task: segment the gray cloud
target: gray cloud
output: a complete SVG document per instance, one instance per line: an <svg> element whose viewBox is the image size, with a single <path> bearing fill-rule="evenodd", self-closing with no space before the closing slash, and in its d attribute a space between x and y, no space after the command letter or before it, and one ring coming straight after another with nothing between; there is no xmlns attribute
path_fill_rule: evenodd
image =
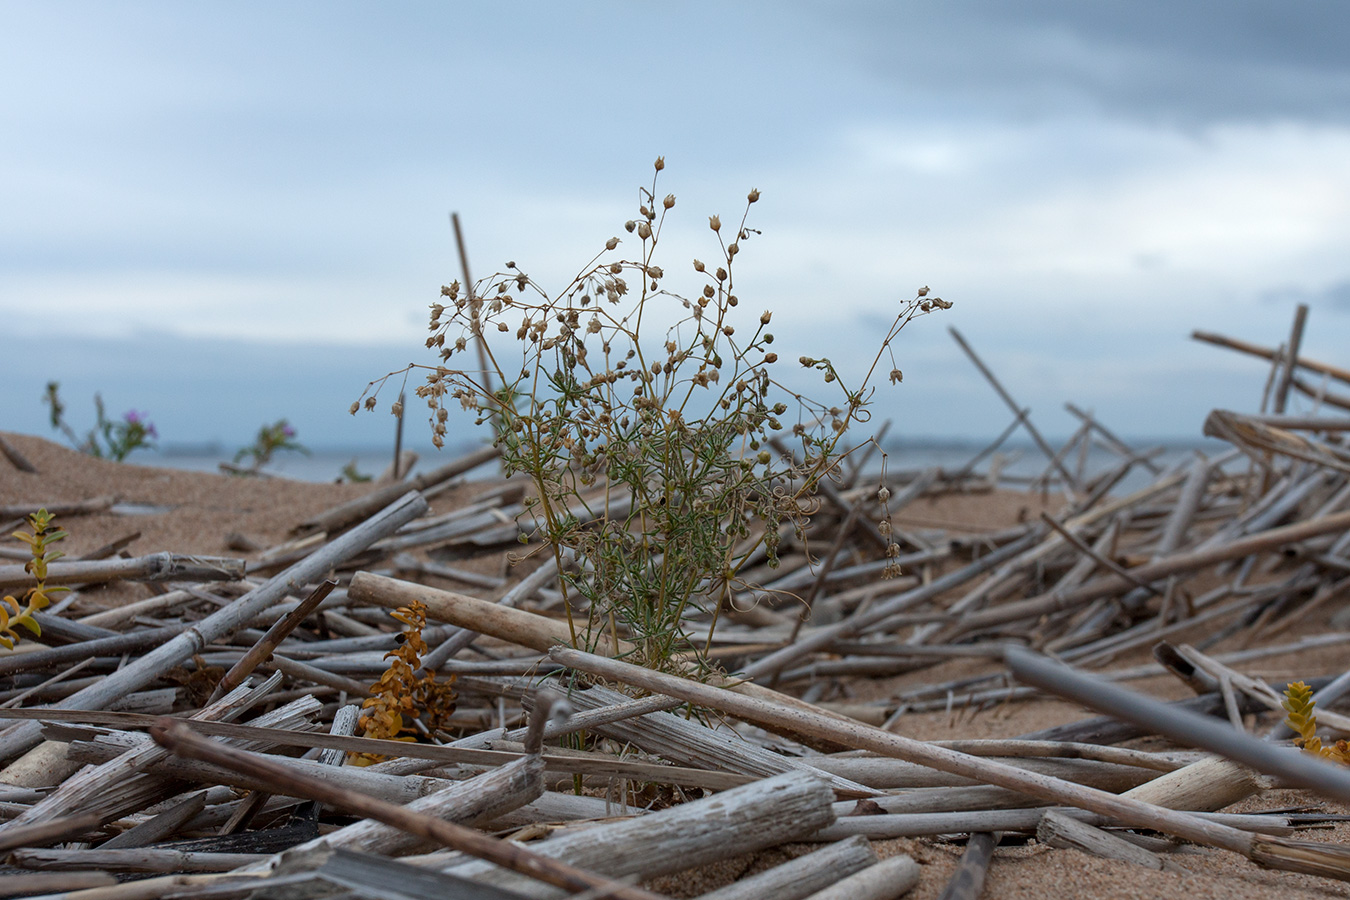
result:
<svg viewBox="0 0 1350 900"><path fill-rule="evenodd" d="M854 51L859 64L910 102L946 97L952 113L987 113L991 106L1013 117L1100 111L1111 115L1190 130L1220 123L1285 121L1350 122L1350 55L1345 54L1344 35L1350 32L1350 6L1327 1L1273 5L1259 0L1183 3L1155 0L1127 3L1087 3L1046 0L1011 4L992 0L924 5L866 1L847 4L843 14L831 13L836 39Z"/></svg>
<svg viewBox="0 0 1350 900"><path fill-rule="evenodd" d="M1345 279L1317 288L1295 285L1285 285L1269 288L1259 293L1259 299L1264 303L1273 304L1306 303L1313 306L1325 307L1332 311L1340 313L1350 312L1350 279Z"/></svg>

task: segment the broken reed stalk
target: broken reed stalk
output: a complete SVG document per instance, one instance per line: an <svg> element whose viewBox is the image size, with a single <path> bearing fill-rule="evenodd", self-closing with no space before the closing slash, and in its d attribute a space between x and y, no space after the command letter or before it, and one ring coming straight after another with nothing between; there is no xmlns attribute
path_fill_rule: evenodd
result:
<svg viewBox="0 0 1350 900"><path fill-rule="evenodd" d="M1127 570L1134 579L1147 582L1205 567L1214 563L1240 558L1318 536L1350 528L1350 512L1342 512L1281 527L1273 528L1202 550L1176 554ZM1131 582L1113 574L1096 578L1079 587L1060 594L1052 592L971 613L958 622L959 634L1075 607L1087 602L1120 593L1131 588Z"/></svg>
<svg viewBox="0 0 1350 900"><path fill-rule="evenodd" d="M1193 339L1272 361L1282 352L1275 349L1264 347L1210 332L1195 330L1191 335ZM1346 383L1350 383L1350 370L1308 359L1300 356L1296 361L1296 367L1320 374L1326 375Z"/></svg>
<svg viewBox="0 0 1350 900"><path fill-rule="evenodd" d="M1001 835L991 832L978 832L970 834L967 845L957 868L939 896L937 900L978 900L982 892L986 876Z"/></svg>
<svg viewBox="0 0 1350 900"><path fill-rule="evenodd" d="M420 494L412 490L357 527L317 549L311 554L152 651L56 704L61 709L97 709L117 698L142 688L171 668L203 650L210 643L238 630L289 594L327 575L330 570L367 549L370 545L427 512L428 504ZM23 722L0 733L0 759L7 759L27 750L40 740L40 725L35 722Z"/></svg>
<svg viewBox="0 0 1350 900"><path fill-rule="evenodd" d="M116 580L130 580L142 582L183 581L233 581L243 579L245 572L245 561L241 559L162 552L135 558L87 561L55 562L48 567L46 583L52 585L64 585L82 583L99 583ZM32 587L37 582L23 565L0 566L0 589Z"/></svg>
<svg viewBox="0 0 1350 900"><path fill-rule="evenodd" d="M66 663L103 656L114 657L126 653L134 654L156 647L180 633L189 626L182 624L120 634L29 652L0 657L0 676L61 665ZM44 636L48 635L45 627Z"/></svg>
<svg viewBox="0 0 1350 900"><path fill-rule="evenodd" d="M197 736L184 721L164 718L150 729L155 741L175 754L243 772L264 783L275 793L316 800L365 818L371 818L424 839L471 855L574 893L591 890L608 891L609 895L620 900L658 900L659 895L592 874L466 827L438 819L351 791L336 788L322 778L303 773L256 756L242 756L209 739Z"/></svg>
<svg viewBox="0 0 1350 900"><path fill-rule="evenodd" d="M1342 852L1343 859L1324 845L1303 846L1298 842L1278 843L1276 838L1255 835L1182 813L917 741L857 723L842 722L817 713L782 706L613 660L558 646L549 655L570 668L675 697L758 724L787 728L802 734L914 762L1065 805L1074 806L1118 819L1132 826L1151 828L1202 844L1228 849L1271 867L1350 880L1350 852Z"/></svg>
<svg viewBox="0 0 1350 900"><path fill-rule="evenodd" d="M949 333L1014 414L1048 459L1052 460L1054 467L1058 469L1068 489L1076 493L1079 489L1074 477L1065 467L1056 454L1032 423L1027 415L1001 384L993 373L978 356L955 327L949 326Z"/></svg>
<svg viewBox="0 0 1350 900"><path fill-rule="evenodd" d="M402 482L397 482L374 490L367 494L332 508L305 521L293 530L298 534L306 534L319 532L332 532L372 515L410 491L420 491L449 480L499 456L501 451L493 445L472 452L441 467Z"/></svg>
<svg viewBox="0 0 1350 900"><path fill-rule="evenodd" d="M805 900L892 900L904 894L916 885L920 877L920 866L908 855L891 856L838 881L829 887L809 895Z"/></svg>
<svg viewBox="0 0 1350 900"><path fill-rule="evenodd" d="M769 897L779 900L799 900L877 862L877 857L868 840L860 836L854 836L825 846L812 852L699 896L696 900L758 900Z"/></svg>
<svg viewBox="0 0 1350 900"><path fill-rule="evenodd" d="M354 576L348 590L348 599L395 609L416 601L426 605L428 618L448 623L470 631L489 635L522 646L544 652L557 643L571 643L571 632L565 622L484 600L462 593L434 588L361 571ZM614 653L614 643L607 633L598 636L599 653L610 654ZM636 649L634 645L621 640L618 647L620 653L631 653Z"/></svg>
<svg viewBox="0 0 1350 900"><path fill-rule="evenodd" d="M821 628L810 635L767 656L746 667L743 672L749 677L759 677L773 674L798 659L831 644L834 640L856 636L869 626L928 601L989 571L1029 549L1042 539L1040 530L1033 530L964 567L935 579L930 583L880 602L863 612L855 613L839 623Z"/></svg>
<svg viewBox="0 0 1350 900"><path fill-rule="evenodd" d="M1176 742L1205 749L1264 773L1346 803L1350 803L1350 770L1292 748L1279 747L1247 735L1216 719L1191 713L1121 688L1019 647L1005 648L1005 661L1018 680L1052 694L1070 699L1096 710L1143 726Z"/></svg>
<svg viewBox="0 0 1350 900"><path fill-rule="evenodd" d="M226 674L217 685L210 699L216 699L243 683L258 665L267 660L280 643L305 619L312 614L337 585L336 579L329 579L318 586L293 610L273 624L268 630Z"/></svg>
<svg viewBox="0 0 1350 900"><path fill-rule="evenodd" d="M1284 414L1293 377L1297 365L1305 326L1309 309L1305 302L1297 305L1286 353L1284 355L1275 392L1273 411L1276 415Z"/></svg>

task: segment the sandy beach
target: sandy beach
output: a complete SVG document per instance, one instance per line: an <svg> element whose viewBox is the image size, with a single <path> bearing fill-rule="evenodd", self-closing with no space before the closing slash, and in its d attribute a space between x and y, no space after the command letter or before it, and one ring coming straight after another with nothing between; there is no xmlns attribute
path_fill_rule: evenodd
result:
<svg viewBox="0 0 1350 900"><path fill-rule="evenodd" d="M371 490L368 485L302 483L283 479L254 479L160 469L95 460L37 437L10 433L5 436L39 471L26 474L0 459L0 505L38 507L115 496L118 504L106 511L60 519L70 536L63 546L71 559L132 534L138 535L125 549L134 556L158 551L251 558L236 535L261 549L286 542L296 524L321 511ZM984 896L1044 900L1079 898L1164 898L1281 900L1350 896L1350 884L1308 876L1262 870L1229 852L1186 846L1169 855L1192 874L1184 875L1152 870L1019 840L996 851ZM1012 737L1090 715L1071 703L1040 699L1005 703L976 713L964 709L903 715L894 731L923 740ZM1004 491L944 496L911 504L897 519L896 527L941 527L973 535L995 531L1056 507L1057 499ZM814 848L806 844L793 844L650 882L649 887L676 897L691 897ZM907 853L921 864L921 882L908 896L921 900L937 897L956 867L963 844L932 839L899 839L874 842L879 856ZM1243 670L1281 688L1286 680L1340 674L1350 656L1343 645L1264 658ZM907 676L855 680L851 698L861 702L890 695L910 685L989 670L987 661L960 658ZM83 614L150 597L147 586L125 582L83 593L76 611ZM1277 790L1243 801L1234 811L1306 806L1333 812L1346 811L1302 792ZM485 486L465 482L438 493L432 501L433 512L445 513L471 502ZM1180 699L1190 692L1173 677L1159 676L1127 682L1131 688L1163 699ZM1285 642L1330 630L1330 603L1279 638ZM508 554L496 553L463 560L456 564L485 574L506 575L512 562ZM1299 831L1304 840L1347 842L1350 825ZM1150 661L1146 648L1122 654L1111 667L1124 667ZM1133 741L1126 745L1157 750L1168 746L1157 738ZM1215 653L1242 647L1242 635L1208 651ZM1195 636L1184 633L1172 637L1177 643ZM17 548L9 538L0 547Z"/></svg>

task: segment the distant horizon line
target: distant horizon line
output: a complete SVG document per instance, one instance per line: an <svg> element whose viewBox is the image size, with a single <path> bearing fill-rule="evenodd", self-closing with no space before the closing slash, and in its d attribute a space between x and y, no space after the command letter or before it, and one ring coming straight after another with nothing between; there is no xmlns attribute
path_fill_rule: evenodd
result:
<svg viewBox="0 0 1350 900"><path fill-rule="evenodd" d="M882 449L977 449L989 445L996 437L970 437L943 435L922 435L884 439ZM166 457L182 457L232 454L236 448L223 440L166 442L148 452ZM1158 446L1172 448L1211 447L1226 443L1216 438L1171 435L1134 436L1117 435L1123 442L1137 450ZM339 443L305 444L309 452L325 454L371 454L392 452L392 443L384 442L359 444ZM469 452L487 441L465 440L447 444L445 449L439 451L431 444L405 442L403 449L423 453L447 454ZM1002 446L1019 449L1036 448L1036 443L1028 437L1010 437L1002 442ZM1056 449L1071 439L1073 435L1051 436L1044 439Z"/></svg>

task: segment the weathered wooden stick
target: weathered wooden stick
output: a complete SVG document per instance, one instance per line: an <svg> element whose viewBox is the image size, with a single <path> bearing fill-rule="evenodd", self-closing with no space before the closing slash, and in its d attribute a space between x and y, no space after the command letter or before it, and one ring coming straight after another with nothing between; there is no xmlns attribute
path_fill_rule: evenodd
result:
<svg viewBox="0 0 1350 900"><path fill-rule="evenodd" d="M0 876L0 897L26 896L34 894L68 896L70 892L76 892L94 888L114 887L118 885L117 879L107 872L77 870L57 873L38 873Z"/></svg>
<svg viewBox="0 0 1350 900"><path fill-rule="evenodd" d="M1182 546L1184 536L1200 506L1214 466L1205 457L1197 455L1189 468L1178 499L1168 517L1161 536L1153 547L1153 558L1157 559L1170 555Z"/></svg>
<svg viewBox="0 0 1350 900"><path fill-rule="evenodd" d="M556 561L551 557L499 599L495 605L504 608L513 608L531 597L547 584L556 580L558 574ZM475 640L482 633L472 628L460 628L429 652L422 661L422 670L433 672Z"/></svg>
<svg viewBox="0 0 1350 900"><path fill-rule="evenodd" d="M243 579L245 571L244 559L200 556L162 552L140 557L82 562L54 562L48 568L46 583L50 585L65 585L79 583L97 583L118 580L130 580L142 582L158 582L171 580L194 581L227 581ZM0 566L0 589L27 588L37 584L34 578L22 565Z"/></svg>
<svg viewBox="0 0 1350 900"><path fill-rule="evenodd" d="M1041 539L1040 532L1029 533L970 564L920 587L878 603L864 612L859 612L836 624L822 628L792 644L762 658L744 669L747 677L756 678L773 674L797 659L828 646L835 639L855 636L871 625L916 606L993 569L1004 562L1017 556Z"/></svg>
<svg viewBox="0 0 1350 900"><path fill-rule="evenodd" d="M211 697L213 701L243 683L257 666L268 658L280 643L306 618L310 615L337 585L336 579L330 579L320 584L297 607L275 623L224 676L217 685Z"/></svg>
<svg viewBox="0 0 1350 900"><path fill-rule="evenodd" d="M542 652L559 643L571 644L571 633L566 623L536 614L514 609L464 594L385 577L362 571L354 576L348 590L348 597L354 601L372 603L389 608L398 608L416 600L426 605L428 618L450 623L471 631L483 633ZM597 636L600 653L610 654L614 652L613 642L608 634L601 634ZM630 652L637 648L620 640L619 652Z"/></svg>
<svg viewBox="0 0 1350 900"><path fill-rule="evenodd" d="M1286 853L1292 845L1271 850L1255 836L1190 815L963 754L863 725L833 720L818 713L784 707L591 654L559 647L550 652L554 659L570 667L727 712L751 722L776 725L862 749L890 755L1059 803L1075 806L1116 818L1132 825L1151 828L1211 846L1217 846L1240 853L1264 865L1350 879L1350 864L1340 865L1327 854L1320 857L1301 847L1296 856ZM1019 648L1009 648L1005 656L1032 656ZM1330 764L1315 761L1319 771ZM1340 777L1350 781L1350 773L1340 773Z"/></svg>
<svg viewBox="0 0 1350 900"><path fill-rule="evenodd" d="M345 766L329 771L317 762L277 756L275 760L279 766L323 778L335 787L356 791L393 803L407 803L454 783L443 779L417 775L395 776L367 771L359 767ZM166 778L210 785L226 785L250 791L267 790L267 782L223 767L171 756L165 759L139 766L145 772ZM72 758L83 763L102 764L130 750L148 746L141 735L138 740L125 733L121 737L105 736L88 741L72 741L69 753Z"/></svg>
<svg viewBox="0 0 1350 900"><path fill-rule="evenodd" d="M1064 479L1067 487L1072 491L1077 492L1078 488L1076 481L1026 415L993 374L973 350L956 328L949 327L949 332L961 348L1014 414L1018 416L1020 422L1048 459L1052 460Z"/></svg>
<svg viewBox="0 0 1350 900"><path fill-rule="evenodd" d="M323 864L312 872L269 878L265 883L267 891L275 894L274 884L287 878L299 878L301 874L348 889L340 895L349 900L357 898L378 898L382 900L427 900L433 898L460 900L520 900L520 895L476 882L376 855L340 849L325 852ZM588 900L602 895L588 892L579 896ZM306 892L310 887L306 885L297 885L300 892Z"/></svg>
<svg viewBox="0 0 1350 900"><path fill-rule="evenodd" d="M1196 340L1213 344L1268 360L1274 360L1280 351L1209 332L1196 330L1192 332L1191 338ZM1297 367L1333 377L1343 382L1350 383L1350 370L1345 369L1312 360L1301 356L1297 361Z"/></svg>
<svg viewBox="0 0 1350 900"><path fill-rule="evenodd" d="M1220 756L1206 758L1125 791L1122 795L1168 808L1192 811L1216 811L1224 808L1264 789L1263 780L1247 767Z"/></svg>
<svg viewBox="0 0 1350 900"><path fill-rule="evenodd" d="M170 849L142 848L105 850L100 848L73 850L26 848L12 851L10 858L15 865L32 868L55 869L86 869L93 867L104 870L135 872L227 872L267 858L262 854L182 851Z"/></svg>
<svg viewBox="0 0 1350 900"><path fill-rule="evenodd" d="M450 217L464 281L464 287L470 310L470 321L483 391L486 396L495 399L497 395L493 386L492 370L489 366L488 350L482 335L482 323L481 310L483 299L476 295L476 284L471 275L464 236L458 212L453 210ZM495 430L500 421L500 414L495 408L490 411L489 417Z"/></svg>
<svg viewBox="0 0 1350 900"><path fill-rule="evenodd" d="M809 835L834 820L831 789L819 776L808 772L793 772L755 782L706 798L626 820L601 825L554 837L538 846L538 852L617 878L629 875L653 877L760 850ZM447 871L484 880L537 896L530 886L476 862L457 866Z"/></svg>
<svg viewBox="0 0 1350 900"><path fill-rule="evenodd" d="M1279 454L1343 472L1350 471L1350 466L1342 450L1335 445L1322 443L1295 433L1264 424L1252 417L1226 410L1214 409L1206 418L1203 428L1203 433L1232 443L1260 465L1269 465L1269 454Z"/></svg>
<svg viewBox="0 0 1350 900"><path fill-rule="evenodd" d="M1164 859L1160 856L1121 837L1109 833L1054 810L1046 810L1035 832L1038 840L1053 847L1075 849L1098 857L1129 862L1152 869L1184 873L1189 872L1183 867Z"/></svg>
<svg viewBox="0 0 1350 900"><path fill-rule="evenodd" d="M353 792L334 788L322 779L297 773L270 760L238 754L213 741L194 734L185 722L166 718L151 729L154 740L174 753L237 770L246 770L255 777L268 780L274 792L292 795L300 794L367 818L372 818L427 840L471 854L492 863L576 893L594 888L608 891L618 900L653 900L659 895L612 881L531 851L520 845L510 844L467 828Z"/></svg>
<svg viewBox="0 0 1350 900"><path fill-rule="evenodd" d="M1077 550L1090 558L1098 565L1109 570L1135 586L1155 595L1161 596L1162 592L1150 584L1140 580L1131 573L1074 534L1055 518L1047 513L1041 512L1041 519L1049 525Z"/></svg>
<svg viewBox="0 0 1350 900"><path fill-rule="evenodd" d="M90 814L78 814L24 826L7 829L4 834L0 834L0 852L12 850L16 848L68 839L98 829L103 822L97 816Z"/></svg>
<svg viewBox="0 0 1350 900"><path fill-rule="evenodd" d="M957 868L939 896L938 900L977 900L982 892L989 865L992 861L994 851L1000 839L1000 835L992 832L979 832L970 834L965 851Z"/></svg>
<svg viewBox="0 0 1350 900"><path fill-rule="evenodd" d="M868 840L860 836L855 836L825 846L817 850L700 896L696 900L760 900L771 897L775 900L799 900L877 862L877 857Z"/></svg>
<svg viewBox="0 0 1350 900"><path fill-rule="evenodd" d="M1344 512L1267 530L1205 550L1176 554L1128 570L1136 580L1153 581L1171 575L1199 569L1217 562L1238 558L1305 540L1309 538L1350 528L1350 512ZM959 624L960 631L967 632L1074 607L1089 601L1117 594L1131 587L1130 583L1114 574L1093 579L1080 587L1059 596L1052 592L968 614Z"/></svg>
<svg viewBox="0 0 1350 900"><path fill-rule="evenodd" d="M431 471L417 476L405 482L393 483L330 509L303 522L294 529L295 533L332 532L369 516L411 491L420 491L455 477L497 457L501 453L497 447L489 446L472 452Z"/></svg>
<svg viewBox="0 0 1350 900"><path fill-rule="evenodd" d="M1122 455L1128 457L1136 456L1135 451L1091 414L1080 409L1072 403L1065 403L1065 409L1080 420L1086 423L1101 436L1105 443ZM1160 466L1145 458L1142 463L1155 474L1159 474L1163 471Z"/></svg>
<svg viewBox="0 0 1350 900"><path fill-rule="evenodd" d="M890 857L841 880L830 887L807 896L806 900L893 900L905 894L917 884L920 876L919 865L908 855L898 855Z"/></svg>
<svg viewBox="0 0 1350 900"><path fill-rule="evenodd" d="M689 765L759 777L764 777L796 769L813 770L810 761L768 751L738 736L712 729L695 720L657 710L638 717L596 726L598 732L613 739L633 744L667 759ZM621 699L621 695L600 686L594 686L588 690L573 692L573 703L582 708L615 703ZM847 778L816 769L841 796L855 797L870 796L879 793Z"/></svg>
<svg viewBox="0 0 1350 900"><path fill-rule="evenodd" d="M109 850L142 847L161 841L173 834L185 823L202 811L206 807L207 792L202 789L191 794L170 808L102 843L98 849ZM92 817L99 820L103 817Z"/></svg>
<svg viewBox="0 0 1350 900"><path fill-rule="evenodd" d="M571 644L571 631L565 623L536 614L510 608L466 595L363 572L356 573L348 589L350 599L396 608L415 600L426 604L428 616L543 652L557 644ZM767 697L785 705L798 705L801 701L750 682L734 683L734 689L749 694ZM598 653L615 653L613 638L603 633L595 636ZM629 653L636 649L630 642L619 640L617 653ZM816 709L808 704L801 704L803 708Z"/></svg>
<svg viewBox="0 0 1350 900"><path fill-rule="evenodd" d="M43 900L166 900L182 900L187 893L195 889L200 890L225 883L245 880L231 873L188 874L180 873L121 883L105 887L95 887L74 892L46 895Z"/></svg>
<svg viewBox="0 0 1350 900"><path fill-rule="evenodd" d="M353 697L363 697L369 693L369 685L353 679L274 654L269 662L262 664L263 671L272 670L278 671L292 678L332 687L345 692Z"/></svg>
<svg viewBox="0 0 1350 900"><path fill-rule="evenodd" d="M414 743L194 720L194 728L198 733L277 745L329 749L344 753L373 753L452 764L498 767L520 759L520 751ZM674 783L724 789L744 782L722 773L678 768L596 754L576 755L549 748L544 754L545 769L555 772L600 775L648 780L670 779ZM359 791L396 802L407 802L445 785L441 779L412 776L383 776L381 772L352 767L326 776ZM102 763L140 745L140 741L129 733L112 733L86 740L73 737L68 753L82 763ZM263 783L237 774L228 775L211 767L171 760L143 766L173 777L210 783L225 783L252 790L263 788ZM119 723L144 727L158 720L158 716L134 716ZM316 763L280 757L280 764L311 771ZM836 778L843 793L876 793L860 787L849 788L850 782ZM111 722L107 713L89 715ZM46 716L55 720L62 719L62 715ZM828 773L820 773L821 778L830 779Z"/></svg>
<svg viewBox="0 0 1350 900"><path fill-rule="evenodd" d="M178 589L127 604L80 617L77 621L84 625L115 629L121 627L138 616L164 612L200 599L199 595L190 590Z"/></svg>
<svg viewBox="0 0 1350 900"><path fill-rule="evenodd" d="M161 646L57 704L62 709L98 708L116 698L140 689L169 669L203 650L206 645L235 631L284 597L325 576L329 570L364 550L377 540L426 512L428 503L418 493L410 492L369 520L319 549L307 557ZM40 725L25 721L0 733L0 759L8 759L28 749L39 739Z"/></svg>
<svg viewBox="0 0 1350 900"><path fill-rule="evenodd" d="M0 676L61 665L72 661L103 656L115 656L124 653L135 653L157 646L180 633L189 626L185 624L144 630L25 653L0 656Z"/></svg>
<svg viewBox="0 0 1350 900"><path fill-rule="evenodd" d="M1344 802L1350 802L1350 771L1295 749L1278 747L1239 732L1215 719L1186 712L1116 686L1018 647L1005 648L1005 661L1018 679L1055 695L1068 698L1102 712L1140 724L1179 743L1202 748L1242 763L1258 771Z"/></svg>
<svg viewBox="0 0 1350 900"><path fill-rule="evenodd" d="M864 815L839 817L834 824L815 833L808 839L812 841L835 841L851 835L860 835L876 840L904 837L920 837L944 834L999 832L1034 832L1047 807L908 814ZM1212 813L1194 813L1198 817L1248 831L1280 835L1292 834L1294 830L1288 818L1271 815L1251 815ZM1098 826L1117 826L1125 824L1119 820L1074 808L1060 807L1062 813Z"/></svg>
<svg viewBox="0 0 1350 900"><path fill-rule="evenodd" d="M464 823L494 819L533 801L543 794L545 764L540 752L544 723L552 719L564 720L566 716L552 714L555 709L567 709L555 697L545 695L532 717L530 742L532 753L469 780L445 785L442 789L409 802L405 809L451 822ZM368 818L301 845L289 852L301 852L324 845L395 855L420 842L416 835L376 820ZM281 861L279 855L271 861L273 866Z"/></svg>
<svg viewBox="0 0 1350 900"><path fill-rule="evenodd" d="M946 787L973 784L969 780L904 761L885 757L850 757L812 756L803 760L812 767L844 777L872 788L884 789ZM1144 768L1072 759L999 757L981 753L973 755L997 759L1005 764L1118 793L1156 779L1158 772Z"/></svg>

